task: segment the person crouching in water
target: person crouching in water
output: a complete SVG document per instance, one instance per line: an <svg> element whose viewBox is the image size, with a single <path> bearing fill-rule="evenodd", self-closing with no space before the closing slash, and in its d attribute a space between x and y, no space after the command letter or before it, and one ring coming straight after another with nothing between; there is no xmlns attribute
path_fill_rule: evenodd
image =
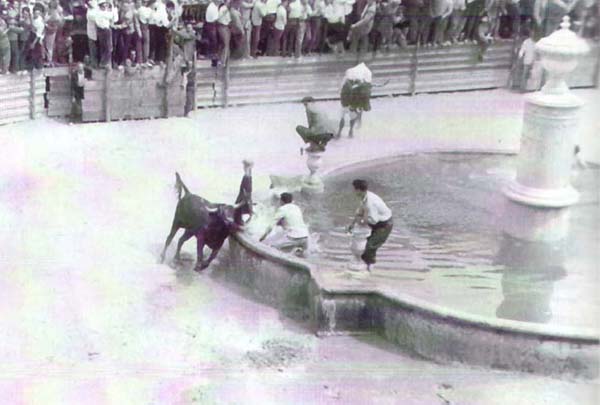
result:
<svg viewBox="0 0 600 405"><path fill-rule="evenodd" d="M265 240L275 226L279 225L283 228L284 232L276 233L270 236L265 243L280 250L290 250L298 247L304 251L308 249L308 228L304 221L300 207L293 203L293 196L289 193L285 192L280 195L280 206L275 213L273 221L267 228L260 240L261 242Z"/></svg>
<svg viewBox="0 0 600 405"><path fill-rule="evenodd" d="M375 260L377 251L387 240L393 228L392 211L379 196L372 192L368 191L368 184L365 180L355 179L352 183L355 193L361 202L354 219L348 228L348 232L352 232L354 225L364 220L371 229L371 233L367 239L366 247L360 258L367 264L367 271L371 271Z"/></svg>

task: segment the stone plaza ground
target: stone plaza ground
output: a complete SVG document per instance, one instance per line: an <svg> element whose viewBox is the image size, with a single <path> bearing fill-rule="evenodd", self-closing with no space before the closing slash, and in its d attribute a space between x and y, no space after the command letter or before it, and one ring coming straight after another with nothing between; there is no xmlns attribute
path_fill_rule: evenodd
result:
<svg viewBox="0 0 600 405"><path fill-rule="evenodd" d="M245 157L255 160L254 181L257 201L268 196L269 174L292 175L306 174L305 157L298 152L303 145L293 128L306 120L300 103L195 111L191 118L78 125L42 120L0 127L0 140L4 150L0 171L0 259L2 299L0 303L0 398L3 403L350 403L465 404L595 404L599 397L598 382L548 378L514 372L494 371L455 364L441 365L408 356L375 336L317 338L304 327L210 279L209 273L199 275L156 263L172 219L176 198L173 187L176 170L191 190L213 201L233 202L242 173L240 161ZM376 99L356 138L330 143L324 162L324 172L343 165L410 152L443 150L518 152L523 101L521 95L499 90L493 91ZM600 163L600 121L596 118L600 100L598 90L577 91L586 101L579 141L585 159ZM335 115L338 102L325 102L324 106ZM190 255L195 251L192 241L183 249Z"/></svg>

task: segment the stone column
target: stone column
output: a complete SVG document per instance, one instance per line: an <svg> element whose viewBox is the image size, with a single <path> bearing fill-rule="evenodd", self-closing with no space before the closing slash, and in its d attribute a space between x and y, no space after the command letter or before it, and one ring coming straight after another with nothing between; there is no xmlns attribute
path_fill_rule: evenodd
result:
<svg viewBox="0 0 600 405"><path fill-rule="evenodd" d="M310 174L305 178L302 187L302 192L310 194L321 193L324 191L324 186L322 181L320 177L317 173L322 164L322 156L323 152L318 152L306 151L307 159L307 166L309 170Z"/></svg>
<svg viewBox="0 0 600 405"><path fill-rule="evenodd" d="M579 195L570 183L571 167L573 159L574 137L578 128L578 114L583 102L576 96L571 93L564 79L576 67L578 57L589 51L588 45L569 29L569 17L564 17L560 29L536 43L536 48L541 58L542 65L547 73L547 81L541 91L526 96L521 145L518 162L516 179L508 184L503 191L510 201L507 205L505 231L515 237L530 240L557 240L563 238L567 230L568 207L578 201Z"/></svg>

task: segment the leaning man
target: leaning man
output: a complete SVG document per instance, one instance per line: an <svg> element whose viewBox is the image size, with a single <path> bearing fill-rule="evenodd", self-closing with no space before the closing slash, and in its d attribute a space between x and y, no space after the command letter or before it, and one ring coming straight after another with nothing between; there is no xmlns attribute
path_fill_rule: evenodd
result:
<svg viewBox="0 0 600 405"><path fill-rule="evenodd" d="M393 226L392 211L378 195L368 190L368 183L364 180L355 179L352 183L356 196L360 198L361 203L356 212L355 218L348 228L349 233L353 230L355 224L360 222L365 221L371 229L371 233L367 240L364 252L361 256L362 260L367 264L367 270L371 272L372 266L375 262L376 252L385 242L389 236Z"/></svg>
<svg viewBox="0 0 600 405"><path fill-rule="evenodd" d="M300 207L293 203L293 198L292 194L285 192L280 195L280 206L277 210L271 225L269 225L259 241L264 241L271 232L274 227L278 225L282 227L285 232L276 234L270 236L266 243L280 250L289 250L295 248L307 249L308 243L308 228L304 221Z"/></svg>

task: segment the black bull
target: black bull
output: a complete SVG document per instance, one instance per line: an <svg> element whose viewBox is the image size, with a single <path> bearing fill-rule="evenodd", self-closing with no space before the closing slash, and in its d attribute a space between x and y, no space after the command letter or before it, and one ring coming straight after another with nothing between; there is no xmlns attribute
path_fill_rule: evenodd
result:
<svg viewBox="0 0 600 405"><path fill-rule="evenodd" d="M178 241L176 252L174 257L175 261L179 261L182 245L194 235L197 240L197 259L195 270L200 271L208 267L218 253L224 242L231 233L238 230L239 226L234 223L233 219L235 210L241 208L223 204L213 204L201 197L190 193L177 172L176 174L176 188L178 192L179 198L170 232L166 240L164 248L161 254L160 263L164 262L166 251L178 230L182 227L185 231ZM211 253L206 262L203 261L203 250L205 245L211 249ZM180 197L183 190L184 196Z"/></svg>

